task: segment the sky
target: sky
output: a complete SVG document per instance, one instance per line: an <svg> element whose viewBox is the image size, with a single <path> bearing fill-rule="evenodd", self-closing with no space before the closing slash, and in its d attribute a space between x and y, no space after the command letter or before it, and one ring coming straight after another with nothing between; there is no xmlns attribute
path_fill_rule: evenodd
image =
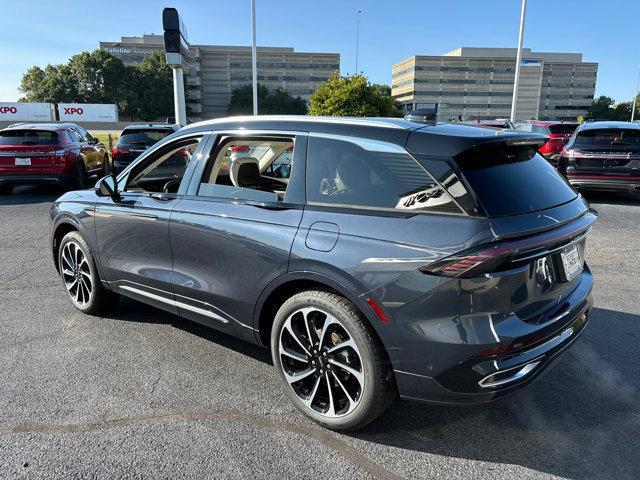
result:
<svg viewBox="0 0 640 480"><path fill-rule="evenodd" d="M516 47L521 0L321 0L256 0L258 46L292 46L297 51L338 52L341 56L341 74L353 73L355 69L356 33L356 10L363 10L360 21L359 69L375 83L391 83L391 65L415 54L437 55L461 46L488 47ZM0 101L16 101L20 95L18 88L22 75L30 66L63 63L76 53L97 48L99 41L118 41L121 36L136 36L145 33L162 33L161 12L164 6L177 7L187 27L190 42L194 44L251 45L250 0L104 0L100 1L38 0L0 0L2 27L0 31ZM523 47L539 51L582 52L584 61L599 62L596 95L608 95L619 101L632 99L640 57L637 30L640 11L640 0L528 0Z"/></svg>

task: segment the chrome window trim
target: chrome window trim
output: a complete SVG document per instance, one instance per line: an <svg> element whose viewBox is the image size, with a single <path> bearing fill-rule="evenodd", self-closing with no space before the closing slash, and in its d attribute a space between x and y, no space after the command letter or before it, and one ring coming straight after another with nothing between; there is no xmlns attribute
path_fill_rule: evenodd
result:
<svg viewBox="0 0 640 480"><path fill-rule="evenodd" d="M214 119L205 121L200 125L213 126L236 121L241 122L245 121L253 123L264 122L289 122L312 123L343 124L350 125L363 126L382 127L406 130L405 126L398 125L392 122L388 122L380 120L360 118L342 117L304 116L268 115L262 115L258 116L241 116L228 118Z"/></svg>

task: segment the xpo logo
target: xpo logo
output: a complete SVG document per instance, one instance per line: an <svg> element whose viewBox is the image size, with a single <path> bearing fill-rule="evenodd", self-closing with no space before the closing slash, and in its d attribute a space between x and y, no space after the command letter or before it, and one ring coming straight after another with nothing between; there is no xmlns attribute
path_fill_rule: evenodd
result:
<svg viewBox="0 0 640 480"><path fill-rule="evenodd" d="M81 115L85 112L84 111L82 108L78 107L64 107L64 114L66 115L70 115L77 114Z"/></svg>
<svg viewBox="0 0 640 480"><path fill-rule="evenodd" d="M2 113L7 114L5 113L16 114L17 112L17 108L13 106L4 106L0 107L0 113Z"/></svg>

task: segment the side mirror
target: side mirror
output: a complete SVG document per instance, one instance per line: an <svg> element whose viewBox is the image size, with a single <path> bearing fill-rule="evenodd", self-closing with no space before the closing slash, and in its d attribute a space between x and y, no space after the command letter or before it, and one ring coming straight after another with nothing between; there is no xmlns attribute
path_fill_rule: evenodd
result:
<svg viewBox="0 0 640 480"><path fill-rule="evenodd" d="M90 137L87 143L91 145L96 145L100 142L99 141L98 139L94 137Z"/></svg>
<svg viewBox="0 0 640 480"><path fill-rule="evenodd" d="M96 183L95 187L96 195L100 197L110 197L116 199L119 195L117 188L117 180L115 175L111 174L102 178Z"/></svg>

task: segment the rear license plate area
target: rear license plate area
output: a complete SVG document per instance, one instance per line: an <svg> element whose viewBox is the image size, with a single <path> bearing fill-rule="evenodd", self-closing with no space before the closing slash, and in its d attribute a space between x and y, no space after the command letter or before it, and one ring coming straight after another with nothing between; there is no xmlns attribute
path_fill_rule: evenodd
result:
<svg viewBox="0 0 640 480"><path fill-rule="evenodd" d="M565 282L569 282L576 278L583 271L584 263L581 245L576 243L565 248L558 255L558 261L560 277L561 281Z"/></svg>
<svg viewBox="0 0 640 480"><path fill-rule="evenodd" d="M24 157L22 158L15 158L15 165L18 166L31 166L31 158Z"/></svg>

